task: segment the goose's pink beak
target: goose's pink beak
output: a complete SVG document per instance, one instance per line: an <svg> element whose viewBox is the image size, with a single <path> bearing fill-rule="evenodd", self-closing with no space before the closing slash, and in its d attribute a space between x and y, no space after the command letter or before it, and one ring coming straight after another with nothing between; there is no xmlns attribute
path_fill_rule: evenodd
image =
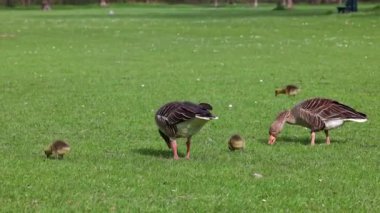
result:
<svg viewBox="0 0 380 213"><path fill-rule="evenodd" d="M275 143L276 139L276 137L272 135L269 136L268 144L273 145Z"/></svg>

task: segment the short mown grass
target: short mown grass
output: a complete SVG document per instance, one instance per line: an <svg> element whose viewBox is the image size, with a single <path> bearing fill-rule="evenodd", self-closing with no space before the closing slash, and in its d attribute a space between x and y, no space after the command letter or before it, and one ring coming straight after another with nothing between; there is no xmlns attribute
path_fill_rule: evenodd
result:
<svg viewBox="0 0 380 213"><path fill-rule="evenodd" d="M1 10L0 15L0 205L3 212L84 212L288 212L380 212L379 100L380 18L378 14L369 9L375 5L360 5L368 11L352 14L336 15L334 6L299 6L291 11L271 11L273 5L265 5L256 9L240 6L218 8L164 5L148 6L114 5L109 8L83 7L57 8L47 12L28 10ZM324 134L317 134L317 146L310 147L309 132L301 127L287 126L274 146L267 145L268 128L278 112L310 97L325 97L335 99L367 114L370 121L362 124L350 123L331 132L332 145L324 145ZM211 103L220 119L205 126L193 139L191 160L173 161L171 152L159 136L154 121L154 113L162 104L175 100L185 100ZM69 141L72 151L62 160L47 160L42 151L55 138ZM303 91L296 97L274 97L274 89L290 83L299 85ZM227 139L237 132L246 139L246 149L242 152L230 152L227 147ZM185 147L183 140L179 142L180 156L184 157ZM254 173L262 174L263 178L255 178ZM115 15L109 15L109 10L113 10Z"/></svg>

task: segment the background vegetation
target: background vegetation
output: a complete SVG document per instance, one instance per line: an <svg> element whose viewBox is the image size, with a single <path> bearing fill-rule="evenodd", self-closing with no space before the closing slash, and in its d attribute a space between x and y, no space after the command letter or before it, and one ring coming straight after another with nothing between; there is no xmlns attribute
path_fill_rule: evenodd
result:
<svg viewBox="0 0 380 213"><path fill-rule="evenodd" d="M155 5L151 6L111 6L107 8L81 7L68 7L45 12L38 10L4 10L0 12L0 163L0 211L9 212L105 211L132 212L138 211L149 212L311 212L315 211L342 212L380 212L379 143L379 57L379 13L372 9L375 5L363 5L363 11L355 14L336 14L334 6L301 6L291 11L272 11L272 4L255 9L237 6L216 9L204 7ZM274 146L267 145L268 128L278 112L292 106L302 100L316 96L333 98L368 114L369 121L362 124L351 123L331 132L332 145L326 147L323 134L317 134L317 146L309 147L309 132L301 127L287 126ZM171 161L172 154L158 134L153 117L156 109L171 100L184 100L210 102L220 119L207 125L193 140L192 160ZM64 139L70 143L73 151L62 160L47 160L42 149L55 139ZM283 96L274 98L274 89L290 83L297 84L303 90L298 97L290 98ZM246 140L247 146L245 152L230 152L227 148L227 140L233 133L240 133ZM182 140L179 147L182 158L186 147ZM262 174L263 178L257 178L254 173Z"/></svg>
<svg viewBox="0 0 380 213"><path fill-rule="evenodd" d="M28 8L34 5L41 5L42 2L48 2L53 5L75 5L98 4L106 4L123 3L121 4L130 3L139 3L154 4L158 3L181 4L206 5L215 5L216 1L218 6L221 6L235 4L248 4L255 7L258 5L270 3L274 4L278 2L284 2L291 1L297 4L308 4L312 5L327 4L344 4L346 0L0 0L0 5L11 7L23 6ZM377 0L360 0L359 5L362 3L377 3Z"/></svg>

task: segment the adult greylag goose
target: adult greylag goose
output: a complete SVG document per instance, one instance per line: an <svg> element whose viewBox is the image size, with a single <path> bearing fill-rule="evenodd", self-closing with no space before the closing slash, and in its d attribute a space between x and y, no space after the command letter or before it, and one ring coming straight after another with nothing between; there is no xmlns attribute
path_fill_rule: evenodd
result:
<svg viewBox="0 0 380 213"><path fill-rule="evenodd" d="M321 98L314 98L302 102L296 105L291 109L280 113L272 124L269 130L269 134L270 134L268 142L270 144L274 144L278 135L283 128L285 123L291 124L298 125L309 128L311 131L311 145L315 145L315 132L319 131L324 130L326 137L326 144L330 144L329 130L336 128L342 125L347 121L359 122L363 122L367 121L367 116L363 113L357 111L349 106L345 105L333 100Z"/></svg>
<svg viewBox="0 0 380 213"><path fill-rule="evenodd" d="M289 96L295 96L300 90L297 86L293 85L288 85L283 88L280 88L275 90L275 96L278 96L280 94L285 94Z"/></svg>
<svg viewBox="0 0 380 213"><path fill-rule="evenodd" d="M177 145L176 138L187 138L186 146L187 146L186 158L189 159L190 157L190 153L191 137L195 134L209 121L218 118L210 112L212 110L212 106L207 103L203 103L197 104L185 101L186 102L172 102L168 103L163 106L156 112L155 116L155 120L158 127L160 135L164 139L168 146L173 151L174 159L179 159L177 152Z"/></svg>

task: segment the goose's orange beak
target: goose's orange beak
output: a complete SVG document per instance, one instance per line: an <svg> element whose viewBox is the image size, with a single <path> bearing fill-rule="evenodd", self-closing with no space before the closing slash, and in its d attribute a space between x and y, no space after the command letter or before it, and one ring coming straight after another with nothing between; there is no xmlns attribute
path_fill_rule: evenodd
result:
<svg viewBox="0 0 380 213"><path fill-rule="evenodd" d="M269 137L268 142L268 144L273 145L275 143L276 139L276 137L271 134Z"/></svg>

